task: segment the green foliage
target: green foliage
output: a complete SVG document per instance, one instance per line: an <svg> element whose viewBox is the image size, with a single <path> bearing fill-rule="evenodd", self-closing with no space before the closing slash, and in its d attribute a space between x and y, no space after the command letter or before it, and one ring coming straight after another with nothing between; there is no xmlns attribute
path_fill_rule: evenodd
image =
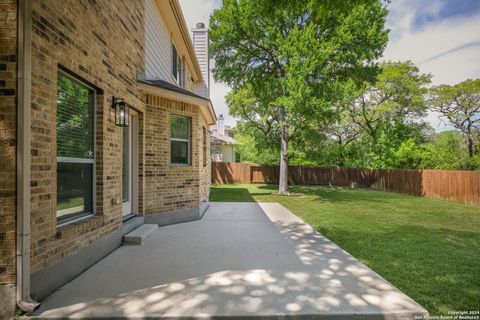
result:
<svg viewBox="0 0 480 320"><path fill-rule="evenodd" d="M381 65L382 71L374 85L366 88L354 99L345 98L334 106L336 119L326 124L316 122L316 126L308 126L294 136L290 144L290 162L295 164L330 165L356 167L385 168L462 169L480 169L480 152L476 151L473 156L469 156L469 147L465 132L460 130L445 131L435 134L423 120L427 110L426 94L430 76L419 72L418 68L408 62L386 62ZM265 134L258 133L269 126L272 118L263 113L260 105L250 116L261 115L261 121L241 120L239 127L245 141L242 151L249 148L249 153L256 157L245 157L256 163L277 163L278 157L272 156L278 149L278 136L265 129ZM431 90L429 103L431 106L433 97L444 98L444 104L450 106L451 100L458 98L467 109L449 117L463 123L474 122L470 127L474 145L478 143L479 133L476 120L480 120L480 115L475 115L469 120L465 115L475 110L475 102L476 82L470 80L455 86L440 86ZM245 99L233 99L230 104L232 114L238 117L252 101ZM254 127L263 122L263 127Z"/></svg>
<svg viewBox="0 0 480 320"><path fill-rule="evenodd" d="M387 167L415 167L419 166L418 156L412 156L416 145L423 142L426 125L422 120L426 113L427 109L424 96L427 91L427 86L430 82L431 75L420 73L418 68L411 61L401 62L389 62L381 63L382 71L374 85L368 87L346 108L352 122L358 126L362 133L361 141L366 152L362 152L363 166L380 168ZM411 154L405 159L407 153Z"/></svg>
<svg viewBox="0 0 480 320"><path fill-rule="evenodd" d="M94 124L93 93L91 90L66 76L59 73L57 88L58 93L57 98L57 125L56 129L57 135L57 156L84 158L93 158Z"/></svg>
<svg viewBox="0 0 480 320"><path fill-rule="evenodd" d="M388 31L384 28L387 11L381 0L350 1L316 0L294 1L263 0L224 0L220 9L214 11L210 20L211 55L215 60L214 77L233 88L227 99L231 114L241 119L241 125L255 141L256 146L264 145L256 139L265 140L267 144L280 141L281 126L289 125L289 138L300 136L312 126L331 122L336 116L334 106L352 95L364 81L373 79L378 70L375 60L381 55L388 40ZM282 107L285 111L286 119L280 119L279 111ZM296 149L290 149L290 158L295 157Z"/></svg>
<svg viewBox="0 0 480 320"><path fill-rule="evenodd" d="M282 128L288 125L288 137L282 140L289 140L288 158L291 163L382 168L442 168L473 169L479 167L480 153L477 149L480 133L480 80L468 80L454 86L441 85L428 91L431 75L422 73L411 61L400 62L388 61L378 65L375 61L381 54L387 42L388 31L384 27L387 11L382 1L373 0L340 2L331 0L286 1L224 0L221 8L212 13L210 24L211 53L215 60L214 77L234 88L226 98L231 115L240 119L238 126L239 139L245 141L240 150L243 160L259 163L278 163ZM456 143L451 136L445 145L442 134L431 139L431 129L423 120L429 106L431 110L439 112L461 132L464 143L457 145L455 152L445 146ZM285 109L285 118L279 116L279 109Z"/></svg>
<svg viewBox="0 0 480 320"><path fill-rule="evenodd" d="M391 167L398 168L403 168L407 169L412 168L419 168L423 160L422 147L412 139L410 139L403 141L398 148L393 154Z"/></svg>
<svg viewBox="0 0 480 320"><path fill-rule="evenodd" d="M279 162L278 143L274 146L268 145L260 146L258 143L262 141L262 139L256 139L250 135L239 133L235 135L235 139L237 140L242 144L236 146L236 151L240 153L242 162L249 162L259 164L275 164Z"/></svg>
<svg viewBox="0 0 480 320"><path fill-rule="evenodd" d="M439 133L434 136L433 140L425 145L425 149L423 153L423 160L422 167L430 169L465 169L469 167L468 151L460 132L456 130L451 130L445 131Z"/></svg>
<svg viewBox="0 0 480 320"><path fill-rule="evenodd" d="M471 162L478 153L478 148L480 137L480 79L471 80L469 79L452 86L448 85L442 85L432 88L429 93L430 95L429 104L431 110L440 113L444 119L448 120L451 125L462 133L464 139L468 149L468 152Z"/></svg>
<svg viewBox="0 0 480 320"><path fill-rule="evenodd" d="M429 75L421 74L416 66L408 62L386 62L381 64L381 71L375 84L367 87L354 99L349 96L343 96L343 101L336 103L333 109L336 116L335 120L328 123L315 122L315 126L310 126L298 133L291 141L290 155L291 163L382 168L417 168L421 166L423 146L427 138L426 134L428 127L421 119L426 114L426 106L424 98L430 79ZM240 116L239 110L243 110L238 103L231 103L231 113L236 116ZM249 135L253 128L251 125L252 121L247 121L245 127L244 134ZM263 135L255 138L262 139Z"/></svg>

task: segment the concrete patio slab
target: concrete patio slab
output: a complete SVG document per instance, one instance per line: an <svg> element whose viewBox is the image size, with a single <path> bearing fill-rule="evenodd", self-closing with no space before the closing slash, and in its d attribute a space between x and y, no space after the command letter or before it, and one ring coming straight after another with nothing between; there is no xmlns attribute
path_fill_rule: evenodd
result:
<svg viewBox="0 0 480 320"><path fill-rule="evenodd" d="M39 310L35 312L34 318L43 319L280 319L408 319L428 314L423 308L371 270L323 236L279 204L273 203L212 203L202 220L159 228L147 243L142 246L123 246L44 300Z"/></svg>

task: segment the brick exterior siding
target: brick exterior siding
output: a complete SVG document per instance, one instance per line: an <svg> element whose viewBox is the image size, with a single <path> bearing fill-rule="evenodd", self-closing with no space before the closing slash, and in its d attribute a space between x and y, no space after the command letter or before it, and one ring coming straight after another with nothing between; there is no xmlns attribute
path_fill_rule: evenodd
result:
<svg viewBox="0 0 480 320"><path fill-rule="evenodd" d="M211 150L210 143L210 134L209 125L204 121L199 129L201 131L199 134L201 138L199 142L202 147L201 159L202 164L200 168L200 181L199 196L200 202L208 201L209 196L210 192L211 176L211 158L210 154Z"/></svg>
<svg viewBox="0 0 480 320"><path fill-rule="evenodd" d="M210 166L203 167L203 129L208 127L197 106L191 104L170 100L165 98L147 95L146 100L145 143L145 211L145 215L180 211L197 207L208 198L208 193ZM191 164L187 166L170 165L170 118L171 114L191 117ZM206 151L209 152L209 146Z"/></svg>
<svg viewBox="0 0 480 320"><path fill-rule="evenodd" d="M17 4L16 0L0 0L0 42L0 284L11 284L15 283L16 275L16 249L15 245L16 239L16 145L16 123L17 63Z"/></svg>
<svg viewBox="0 0 480 320"><path fill-rule="evenodd" d="M144 94L138 89L137 82L145 67L144 34L144 0L91 1L83 0L68 1L48 0L34 0L32 6L31 151L30 211L31 233L30 257L32 274L78 251L82 248L122 227L122 128L115 126L115 113L111 106L111 96L124 98L134 108L138 123L138 208L137 215L173 212L198 207L208 199L210 182L210 140L209 127L198 106L168 99ZM59 69L96 90L95 123L96 134L95 151L95 215L58 228L56 212L56 176L57 164L56 135L57 81ZM16 237L16 163L17 25L17 0L0 0L0 164L0 272L0 284L16 284ZM170 165L170 114L191 116L191 165L183 167Z"/></svg>
<svg viewBox="0 0 480 320"><path fill-rule="evenodd" d="M38 0L32 3L32 136L31 195L31 271L34 272L63 257L71 254L106 234L121 227L121 204L112 204L112 199L121 199L121 169L122 141L121 128L114 125L114 112L111 106L111 96L123 97L141 113L145 110L143 98L136 85L138 75L143 73L144 65L143 39L144 35L144 2L140 0L106 1L74 1ZM98 89L96 100L96 211L95 217L57 229L56 216L56 116L57 75L60 65Z"/></svg>

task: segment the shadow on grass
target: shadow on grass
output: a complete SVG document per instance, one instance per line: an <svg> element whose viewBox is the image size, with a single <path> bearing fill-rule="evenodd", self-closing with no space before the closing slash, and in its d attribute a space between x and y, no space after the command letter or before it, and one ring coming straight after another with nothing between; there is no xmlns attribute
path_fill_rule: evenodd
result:
<svg viewBox="0 0 480 320"><path fill-rule="evenodd" d="M399 199L408 195L380 191L368 189L356 188L354 189L345 187L327 186L312 186L302 185L300 186L290 186L289 189L292 193L299 194L306 196L315 197L313 200L322 202L339 203L363 202L374 203L388 203L392 200ZM271 185L260 185L255 187L261 190L269 190L273 192L270 195L274 196L279 186ZM252 196L258 195L259 196L267 195L269 194L257 193L251 193Z"/></svg>
<svg viewBox="0 0 480 320"><path fill-rule="evenodd" d="M392 192L363 188L334 187L332 186L294 186L294 190L298 188L299 192L307 194L317 195L325 201L336 203L348 203L353 202L358 203L369 204L389 205L393 203L404 202L407 200L418 200L423 198L420 197Z"/></svg>
<svg viewBox="0 0 480 320"><path fill-rule="evenodd" d="M210 201L217 202L215 201L226 202L256 202L252 195L247 188L221 188L211 187Z"/></svg>
<svg viewBox="0 0 480 320"><path fill-rule="evenodd" d="M480 274L477 269L480 262L480 233L478 233L478 220L470 207L459 204L394 193L373 190L323 186L291 186L290 190L295 193L302 193L303 197L286 197L275 195L278 189L277 185L255 185L242 188L218 187L223 199L230 195L230 190L241 189L242 194L251 201L276 201L287 207L322 234L362 261L429 310L434 315L444 314L452 310L476 310L480 296Z"/></svg>
<svg viewBox="0 0 480 320"><path fill-rule="evenodd" d="M478 234L474 232L439 229L434 230L426 227L404 225L386 229L377 227L372 229L362 225L352 230L320 227L317 224L314 228L373 269L394 285L425 307L434 315L445 314L450 310L476 310L480 295L480 275L478 271L478 265L480 261L477 248L480 241ZM456 240L451 241L446 238Z"/></svg>

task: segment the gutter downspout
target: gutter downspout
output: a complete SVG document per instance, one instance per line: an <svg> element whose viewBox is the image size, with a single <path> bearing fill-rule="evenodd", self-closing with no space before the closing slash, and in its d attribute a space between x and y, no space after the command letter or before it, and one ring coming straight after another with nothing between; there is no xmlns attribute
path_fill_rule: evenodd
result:
<svg viewBox="0 0 480 320"><path fill-rule="evenodd" d="M16 268L17 279L16 290L16 298L18 307L22 310L28 313L33 311L40 304L30 298L30 180L31 118L31 41L32 23L31 0L18 0L18 29L17 48L18 52L17 59L17 150L17 198L16 202L17 210Z"/></svg>

